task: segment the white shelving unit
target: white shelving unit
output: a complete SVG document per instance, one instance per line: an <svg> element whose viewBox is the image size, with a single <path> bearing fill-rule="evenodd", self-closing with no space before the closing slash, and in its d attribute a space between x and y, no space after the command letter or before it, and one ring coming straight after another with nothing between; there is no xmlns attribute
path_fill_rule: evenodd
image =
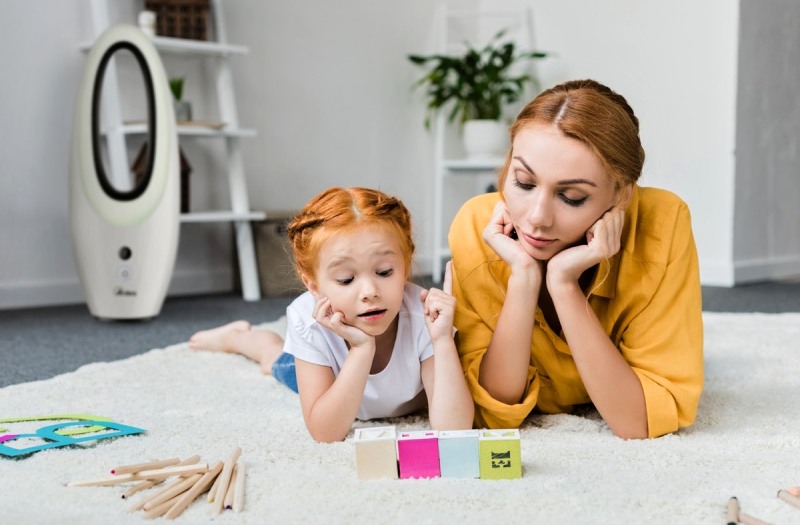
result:
<svg viewBox="0 0 800 525"><path fill-rule="evenodd" d="M230 197L230 209L185 213L180 216L181 223L209 223L230 222L234 229L243 299L254 302L261 298L251 222L265 219L265 213L251 210L241 150L240 139L256 136L255 130L240 127L233 86L233 80L228 57L249 53L245 46L228 44L221 0L211 0L213 26L216 41L202 41L155 36L151 39L160 54L193 57L211 57L208 63L211 67L219 111L219 121L226 124L221 128L188 124L176 126L179 139L212 138L224 140L227 171L224 175L227 179ZM109 160L116 173L126 171L129 164L125 145L125 136L147 133L146 124L124 124L120 116L118 94L112 93L108 96L110 109L103 126L109 145ZM92 14L96 37L110 25L109 0L92 0ZM117 86L116 72L110 70L104 82ZM86 51L91 48L92 43L86 43L80 47Z"/></svg>
<svg viewBox="0 0 800 525"><path fill-rule="evenodd" d="M432 277L435 283L441 282L445 260L450 258L450 252L445 233L449 221L445 222L445 200L449 193L444 191L446 184L454 177L489 175L502 168L504 160L502 157L474 159L465 158L451 146L451 139L448 135L453 129L448 127L444 112L440 112L436 118L434 132L434 183L433 194L434 206L432 260ZM531 46L531 16L530 9L479 10L452 10L444 3L438 13L438 54L462 53L464 40L463 35L454 36L453 25L470 25L473 35L467 39L475 43L474 39L482 34L495 35L498 26L512 28L516 27L516 37L525 46Z"/></svg>

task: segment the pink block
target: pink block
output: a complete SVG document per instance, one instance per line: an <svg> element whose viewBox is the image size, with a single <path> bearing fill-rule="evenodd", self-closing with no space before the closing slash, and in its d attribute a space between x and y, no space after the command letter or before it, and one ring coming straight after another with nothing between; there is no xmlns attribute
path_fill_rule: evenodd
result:
<svg viewBox="0 0 800 525"><path fill-rule="evenodd" d="M400 479L412 478L435 478L440 477L440 471L438 437L438 431L432 430L414 431L404 432L399 435L397 442Z"/></svg>

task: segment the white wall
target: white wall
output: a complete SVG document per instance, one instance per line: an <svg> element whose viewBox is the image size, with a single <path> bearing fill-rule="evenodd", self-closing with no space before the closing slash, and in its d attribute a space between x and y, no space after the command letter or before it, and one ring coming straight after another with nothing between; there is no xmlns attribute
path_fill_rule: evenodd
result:
<svg viewBox="0 0 800 525"><path fill-rule="evenodd" d="M420 73L405 59L408 53L434 51L434 14L437 3L427 0L384 2L361 0L282 2L225 1L229 41L249 46L251 53L233 60L241 124L258 129L258 137L243 144L252 204L255 209L297 209L319 190L332 185L377 186L404 199L416 218L418 257L425 266L431 242L428 226L432 221L432 143L422 126L424 112L419 95L408 88ZM684 198L692 210L703 284L733 284L734 147L736 132L738 3L720 0L666 2L627 0L584 1L494 0L491 6L532 5L536 47L556 52L558 57L541 65L540 72L546 86L573 77L594 77L625 95L639 115L648 158L642 184L669 188ZM82 301L72 258L67 217L67 163L72 110L84 58L77 45L92 38L89 0L46 1L48 16L41 16L42 1L5 0L0 21L0 59L7 74L0 86L3 114L0 155L4 160L0 209L0 308ZM184 226L172 294L231 288L233 251L228 227ZM185 145L194 168L192 200L201 207L226 201L225 187L208 175L219 167L214 145L200 141ZM187 87L187 96L197 100L195 114L209 104L206 89ZM187 65L167 64L172 71ZM468 0L451 4L479 4Z"/></svg>
<svg viewBox="0 0 800 525"><path fill-rule="evenodd" d="M689 204L700 259L701 279L705 285L733 285L732 255L734 156L738 5L728 0L691 1L621 0L602 2L571 0L556 2L533 0L536 46L557 52L559 59L541 69L548 86L566 79L589 77L605 83L626 97L639 118L643 144L647 156L640 185L667 188L680 196Z"/></svg>
<svg viewBox="0 0 800 525"><path fill-rule="evenodd" d="M736 283L800 275L800 108L798 91L800 87L800 34L798 27L800 4L793 0L743 0L741 4L741 22L738 83L739 91L737 114L735 207L733 255Z"/></svg>

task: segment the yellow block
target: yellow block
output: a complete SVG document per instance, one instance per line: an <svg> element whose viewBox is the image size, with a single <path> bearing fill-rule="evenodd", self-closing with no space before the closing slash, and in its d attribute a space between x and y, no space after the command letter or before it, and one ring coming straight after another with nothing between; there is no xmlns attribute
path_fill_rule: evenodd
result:
<svg viewBox="0 0 800 525"><path fill-rule="evenodd" d="M493 430L481 429L479 437L480 479L513 479L522 477L520 438L519 429L497 429Z"/></svg>

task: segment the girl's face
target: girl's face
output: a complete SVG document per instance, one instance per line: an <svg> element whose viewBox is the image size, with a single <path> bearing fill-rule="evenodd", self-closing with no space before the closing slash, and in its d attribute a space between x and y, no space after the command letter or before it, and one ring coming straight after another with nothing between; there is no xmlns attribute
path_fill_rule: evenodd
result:
<svg viewBox="0 0 800 525"><path fill-rule="evenodd" d="M618 192L611 178L606 173L598 157L582 142L565 136L556 128L550 125L536 124L519 129L512 144L512 158L503 188L506 205L522 248L532 257L545 262L561 251L584 241L588 230L603 214L617 203Z"/></svg>
<svg viewBox="0 0 800 525"><path fill-rule="evenodd" d="M368 335L375 336L382 334L389 328L396 317L402 303L404 288L406 282L405 263L396 234L389 228L379 225L367 225L348 232L333 235L321 247L315 281L307 284L316 297L326 297L330 300L332 309L343 314L345 323L359 329Z"/></svg>

